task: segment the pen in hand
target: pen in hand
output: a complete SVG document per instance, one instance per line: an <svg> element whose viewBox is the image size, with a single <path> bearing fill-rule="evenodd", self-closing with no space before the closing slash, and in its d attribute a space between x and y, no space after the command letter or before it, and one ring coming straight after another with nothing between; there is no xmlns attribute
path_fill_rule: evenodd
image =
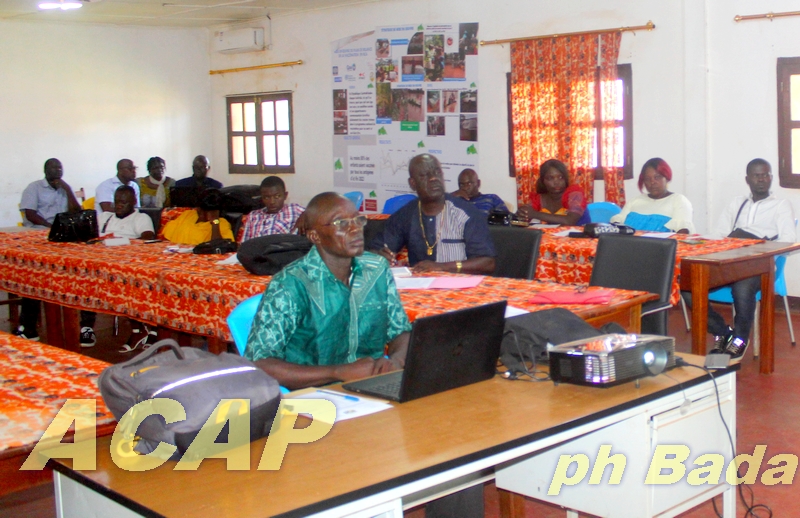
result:
<svg viewBox="0 0 800 518"><path fill-rule="evenodd" d="M397 264L396 257L395 253L390 249L386 243L384 243L384 250L388 253L389 257L388 258L391 266L395 266Z"/></svg>
<svg viewBox="0 0 800 518"><path fill-rule="evenodd" d="M322 389L316 389L316 391L322 393L340 397L345 399L349 401L353 401L355 402L359 401L359 398L349 395L340 392Z"/></svg>

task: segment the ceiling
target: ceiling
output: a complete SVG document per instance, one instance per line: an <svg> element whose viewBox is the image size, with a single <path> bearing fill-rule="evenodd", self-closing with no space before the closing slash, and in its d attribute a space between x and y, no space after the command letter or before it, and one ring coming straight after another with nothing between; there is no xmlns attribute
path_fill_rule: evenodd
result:
<svg viewBox="0 0 800 518"><path fill-rule="evenodd" d="M97 23L104 24L173 27L207 27L238 23L253 19L278 16L354 4L375 2L381 0L83 0L83 8L67 11L55 10L43 11L36 8L40 0L0 0L0 20L42 21L64 23Z"/></svg>

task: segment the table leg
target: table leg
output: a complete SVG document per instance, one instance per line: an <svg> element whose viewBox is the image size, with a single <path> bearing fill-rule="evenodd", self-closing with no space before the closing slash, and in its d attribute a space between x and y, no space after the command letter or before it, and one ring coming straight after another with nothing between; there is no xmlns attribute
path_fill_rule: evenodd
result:
<svg viewBox="0 0 800 518"><path fill-rule="evenodd" d="M80 353L81 351L80 340L80 319L79 310L66 307L62 307L63 331L64 335L63 340L65 349L73 352Z"/></svg>
<svg viewBox="0 0 800 518"><path fill-rule="evenodd" d="M771 374L774 370L774 262L774 258L772 258L767 272L761 275L761 293L762 291L760 314L760 374Z"/></svg>
<svg viewBox="0 0 800 518"><path fill-rule="evenodd" d="M709 266L702 264L691 264L691 279L692 283L691 287L692 299L692 354L699 355L706 355L706 341L708 309L709 273Z"/></svg>
<svg viewBox="0 0 800 518"><path fill-rule="evenodd" d="M57 304L49 302L43 302L44 307L47 341L49 345L60 348L64 348L61 323L61 313L60 306Z"/></svg>
<svg viewBox="0 0 800 518"><path fill-rule="evenodd" d="M57 347L76 353L80 353L79 334L80 330L79 323L79 314L78 310L61 306L57 304L49 302L43 302L44 306L46 324L47 340L47 344Z"/></svg>
<svg viewBox="0 0 800 518"><path fill-rule="evenodd" d="M227 343L223 340L216 337L207 337L208 351L212 353L217 355L222 353L227 352Z"/></svg>

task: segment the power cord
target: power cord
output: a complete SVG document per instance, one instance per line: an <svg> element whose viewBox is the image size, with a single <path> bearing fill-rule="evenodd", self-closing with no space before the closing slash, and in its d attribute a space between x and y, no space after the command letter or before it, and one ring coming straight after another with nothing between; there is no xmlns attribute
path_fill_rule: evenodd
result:
<svg viewBox="0 0 800 518"><path fill-rule="evenodd" d="M507 380L539 382L551 380L548 372L536 370L537 360L532 344L528 346L527 356L523 352L516 333L512 330L505 332L504 336L510 334L513 336L513 341L520 360L520 366L523 371L513 371L509 369L505 371L500 371L497 373ZM530 357L531 365L529 368L526 358ZM527 376L528 378L519 377L521 375Z"/></svg>
<svg viewBox="0 0 800 518"><path fill-rule="evenodd" d="M740 483L737 487L740 499L745 508L744 518L752 517L755 518L769 518L773 516L771 509L766 504L755 504L755 497L753 489L749 485ZM675 356L675 360L676 366L683 367L693 367L702 370L707 373L714 385L718 411L721 420L727 433L732 453L731 463L736 456L736 450L729 427L723 416L721 408L721 402L717 382L711 370L706 367L689 363L679 356ZM718 518L723 518L716 506L716 498L713 498L712 505L715 513ZM747 500L744 493L745 489L749 492L749 503ZM742 478L739 467L737 465L737 477ZM769 514L761 515L756 511L764 510ZM678 382L682 390L683 390L682 383Z"/></svg>

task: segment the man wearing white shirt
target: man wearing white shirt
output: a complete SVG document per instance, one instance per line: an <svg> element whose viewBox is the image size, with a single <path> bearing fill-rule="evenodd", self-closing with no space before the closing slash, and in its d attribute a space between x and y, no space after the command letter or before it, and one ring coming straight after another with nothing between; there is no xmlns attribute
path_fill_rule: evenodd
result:
<svg viewBox="0 0 800 518"><path fill-rule="evenodd" d="M100 236L112 235L116 237L125 237L131 239L154 239L155 235L152 220L148 215L140 213L134 208L136 200L136 192L130 184L117 188L114 195L114 211L101 213L98 223L99 232Z"/></svg>
<svg viewBox="0 0 800 518"><path fill-rule="evenodd" d="M117 175L103 182L96 188L95 195L95 208L98 217L98 221L103 212L114 212L114 196L118 187L125 185L129 185L135 190L135 207L139 207L139 188L135 181L137 168L130 159L123 159L117 162Z"/></svg>
<svg viewBox="0 0 800 518"><path fill-rule="evenodd" d="M117 188L114 194L114 202L113 211L104 212L100 217L98 223L99 235L104 236L113 236L118 238L139 239L154 239L155 235L152 220L148 215L140 213L134 208L136 200L136 192L132 185L124 185ZM131 320L131 333L119 353L129 353L140 347L147 348L155 341L157 334L155 330L150 329L141 322Z"/></svg>
<svg viewBox="0 0 800 518"><path fill-rule="evenodd" d="M794 243L796 239L795 219L792 206L789 201L775 198L770 192L772 178L771 167L766 160L758 158L747 164L745 181L750 188L750 196L736 196L723 212L713 233L720 237L750 237ZM715 348L712 352L730 354L732 358L739 358L744 354L754 319L757 293L760 289L760 276L755 276L731 284L735 313L733 329L727 325L722 317L709 304L708 315L708 331L716 336Z"/></svg>

